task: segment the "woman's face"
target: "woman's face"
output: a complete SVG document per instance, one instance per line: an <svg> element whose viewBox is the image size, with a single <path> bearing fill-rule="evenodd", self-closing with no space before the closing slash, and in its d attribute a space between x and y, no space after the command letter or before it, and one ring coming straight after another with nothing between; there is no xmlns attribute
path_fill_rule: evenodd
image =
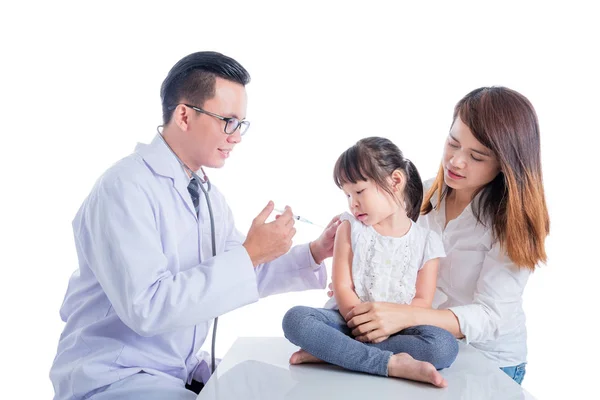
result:
<svg viewBox="0 0 600 400"><path fill-rule="evenodd" d="M444 169L444 180L447 185L458 192L467 194L471 194L492 181L500 171L500 164L493 152L478 141L470 130L458 116L453 124L444 148L443 159L442 161Z"/></svg>

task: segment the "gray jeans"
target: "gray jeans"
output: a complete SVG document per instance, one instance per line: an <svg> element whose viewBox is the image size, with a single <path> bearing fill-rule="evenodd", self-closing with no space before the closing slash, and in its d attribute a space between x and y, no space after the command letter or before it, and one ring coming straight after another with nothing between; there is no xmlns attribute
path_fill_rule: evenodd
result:
<svg viewBox="0 0 600 400"><path fill-rule="evenodd" d="M458 343L452 334L445 330L437 327L424 325L407 328L390 337L386 340L378 344L360 342L354 339L345 321L337 310L323 309L301 306L297 306L290 309L285 315L282 323L285 336L288 340L318 358L329 363L351 370L384 376L388 376L388 364L392 354L407 353L417 360L429 362L437 369L447 368L453 363L458 353Z"/></svg>

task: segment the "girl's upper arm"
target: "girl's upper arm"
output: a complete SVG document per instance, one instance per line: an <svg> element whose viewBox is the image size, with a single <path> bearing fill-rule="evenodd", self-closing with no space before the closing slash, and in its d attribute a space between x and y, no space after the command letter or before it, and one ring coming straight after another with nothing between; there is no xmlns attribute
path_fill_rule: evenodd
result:
<svg viewBox="0 0 600 400"><path fill-rule="evenodd" d="M347 221L342 221L336 233L334 244L333 257L333 261L332 280L335 287L347 287L353 289L352 274L352 265L353 253L351 245L351 229L350 222L346 220Z"/></svg>
<svg viewBox="0 0 600 400"><path fill-rule="evenodd" d="M418 301L414 305L430 308L432 305L436 288L438 270L439 266L439 258L433 258L426 262L418 273L416 283L416 291L413 303L416 299Z"/></svg>

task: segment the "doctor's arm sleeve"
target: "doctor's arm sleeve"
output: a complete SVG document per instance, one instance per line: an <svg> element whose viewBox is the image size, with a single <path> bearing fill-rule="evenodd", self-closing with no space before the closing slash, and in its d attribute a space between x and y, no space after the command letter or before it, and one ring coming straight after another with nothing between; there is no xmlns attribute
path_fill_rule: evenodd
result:
<svg viewBox="0 0 600 400"><path fill-rule="evenodd" d="M210 259L196 267L174 274L167 268L168 262L163 252L159 232L157 227L151 198L136 182L115 181L101 184L89 201L89 207L75 236L82 253L118 315L125 324L142 336L151 336L201 323L259 299L255 275L250 259L243 248L224 253Z"/></svg>
<svg viewBox="0 0 600 400"><path fill-rule="evenodd" d="M497 338L501 325L516 314L516 310L522 305L522 295L530 273L529 269L517 267L510 259L506 253L502 250L497 242L485 257L473 298L473 303L449 308L457 317L461 331L467 344L473 342L483 342Z"/></svg>
<svg viewBox="0 0 600 400"><path fill-rule="evenodd" d="M327 271L324 263L316 264L309 249L309 244L302 244L294 247L286 254L268 263L257 266L256 271L258 282L258 289L261 297L265 297L276 294L289 292L302 291L312 289L324 289L327 282Z"/></svg>
<svg viewBox="0 0 600 400"><path fill-rule="evenodd" d="M312 255L308 244L303 244L294 247L286 254L268 263L258 265L255 270L256 274L256 280L258 284L258 291L261 298L276 294L313 289L321 289L325 288L327 281L327 271L325 263L317 264ZM231 210L227 207L229 215L227 219L231 222L225 251L243 251L247 254L243 245L245 238L234 226Z"/></svg>

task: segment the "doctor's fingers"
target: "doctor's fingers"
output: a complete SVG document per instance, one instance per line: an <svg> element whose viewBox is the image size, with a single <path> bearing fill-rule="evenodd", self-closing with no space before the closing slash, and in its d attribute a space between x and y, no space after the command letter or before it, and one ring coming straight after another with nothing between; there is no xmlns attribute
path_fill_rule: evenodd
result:
<svg viewBox="0 0 600 400"><path fill-rule="evenodd" d="M284 213L279 216L274 222L274 223L279 225L281 226L285 226L290 227L294 225L295 221L293 217L293 213L292 213L290 208L287 208Z"/></svg>
<svg viewBox="0 0 600 400"><path fill-rule="evenodd" d="M274 208L274 203L270 200L267 205L253 220L253 224L257 225L264 224L269 215L271 214Z"/></svg>
<svg viewBox="0 0 600 400"><path fill-rule="evenodd" d="M281 215L277 215L275 221L269 223L279 227L286 228L290 228L294 226L295 224L295 219L291 218L282 220L281 222L279 221L282 217Z"/></svg>
<svg viewBox="0 0 600 400"><path fill-rule="evenodd" d="M292 227L288 233L287 234L287 239L291 241L295 235L296 233L296 229Z"/></svg>
<svg viewBox="0 0 600 400"><path fill-rule="evenodd" d="M287 239L295 234L296 230L295 231L294 225L295 221L292 219L284 219L280 216L277 220L269 222L267 225L271 231L282 238Z"/></svg>
<svg viewBox="0 0 600 400"><path fill-rule="evenodd" d="M330 222L327 224L326 229L328 229L337 223L340 219L341 214L339 214L332 218Z"/></svg>
<svg viewBox="0 0 600 400"><path fill-rule="evenodd" d="M285 225L286 225L286 227L290 228L294 226L296 222L296 221L293 217L291 218L287 221Z"/></svg>

